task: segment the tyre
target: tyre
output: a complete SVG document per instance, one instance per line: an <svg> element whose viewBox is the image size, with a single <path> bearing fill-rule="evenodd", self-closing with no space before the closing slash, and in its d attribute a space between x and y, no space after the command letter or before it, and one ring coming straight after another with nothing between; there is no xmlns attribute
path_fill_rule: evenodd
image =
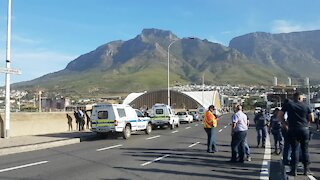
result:
<svg viewBox="0 0 320 180"><path fill-rule="evenodd" d="M131 135L131 129L130 125L126 125L123 132L123 137L124 139L128 139Z"/></svg>
<svg viewBox="0 0 320 180"><path fill-rule="evenodd" d="M176 125L177 129L180 125L180 122L178 120L178 123Z"/></svg>
<svg viewBox="0 0 320 180"><path fill-rule="evenodd" d="M151 135L152 127L152 126L149 122L146 128L145 133L149 135L150 133Z"/></svg>
<svg viewBox="0 0 320 180"><path fill-rule="evenodd" d="M170 126L171 131L173 128L174 130L175 125L174 121L173 120L172 124L169 124Z"/></svg>

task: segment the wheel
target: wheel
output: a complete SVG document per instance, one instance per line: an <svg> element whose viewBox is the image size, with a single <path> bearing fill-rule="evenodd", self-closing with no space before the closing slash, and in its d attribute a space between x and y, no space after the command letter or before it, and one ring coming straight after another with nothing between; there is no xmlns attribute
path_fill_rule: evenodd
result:
<svg viewBox="0 0 320 180"><path fill-rule="evenodd" d="M149 122L146 128L145 133L149 135L150 133L151 135L152 127L152 126Z"/></svg>
<svg viewBox="0 0 320 180"><path fill-rule="evenodd" d="M171 125L170 123L170 129L174 129L175 125L174 120Z"/></svg>
<svg viewBox="0 0 320 180"><path fill-rule="evenodd" d="M177 129L180 125L180 122L178 120L178 123L176 125Z"/></svg>
<svg viewBox="0 0 320 180"><path fill-rule="evenodd" d="M131 135L131 130L130 125L126 125L124 130L123 133L123 137L124 139L128 139Z"/></svg>

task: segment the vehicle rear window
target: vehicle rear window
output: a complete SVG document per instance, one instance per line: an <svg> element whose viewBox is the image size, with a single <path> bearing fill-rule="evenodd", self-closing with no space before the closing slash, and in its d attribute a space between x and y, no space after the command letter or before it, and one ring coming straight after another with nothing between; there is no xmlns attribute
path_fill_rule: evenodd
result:
<svg viewBox="0 0 320 180"><path fill-rule="evenodd" d="M99 111L98 114L98 119L108 119L108 111Z"/></svg>
<svg viewBox="0 0 320 180"><path fill-rule="evenodd" d="M163 109L156 109L156 114L163 114Z"/></svg>
<svg viewBox="0 0 320 180"><path fill-rule="evenodd" d="M186 115L186 112L178 112L177 115Z"/></svg>
<svg viewBox="0 0 320 180"><path fill-rule="evenodd" d="M119 108L117 109L118 113L118 114L120 118L125 117L126 117L125 109Z"/></svg>

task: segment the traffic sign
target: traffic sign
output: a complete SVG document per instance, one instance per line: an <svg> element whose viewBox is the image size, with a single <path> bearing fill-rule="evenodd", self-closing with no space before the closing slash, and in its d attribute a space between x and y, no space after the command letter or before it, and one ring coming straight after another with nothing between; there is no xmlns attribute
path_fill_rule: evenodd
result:
<svg viewBox="0 0 320 180"><path fill-rule="evenodd" d="M16 74L20 75L21 74L23 73L21 71L17 69L5 68L0 67L0 73Z"/></svg>

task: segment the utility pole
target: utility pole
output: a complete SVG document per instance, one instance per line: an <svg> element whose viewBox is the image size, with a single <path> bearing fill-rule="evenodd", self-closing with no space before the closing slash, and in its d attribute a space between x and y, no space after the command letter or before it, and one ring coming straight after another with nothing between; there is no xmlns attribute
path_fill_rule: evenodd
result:
<svg viewBox="0 0 320 180"><path fill-rule="evenodd" d="M0 68L0 72L6 74L5 79L5 85L6 89L5 94L5 138L9 138L10 136L10 109L11 111L10 102L10 74L21 74L21 71L16 69L12 69L10 68L11 58L11 0L8 0L8 13L7 32L7 38L6 57L6 68Z"/></svg>

